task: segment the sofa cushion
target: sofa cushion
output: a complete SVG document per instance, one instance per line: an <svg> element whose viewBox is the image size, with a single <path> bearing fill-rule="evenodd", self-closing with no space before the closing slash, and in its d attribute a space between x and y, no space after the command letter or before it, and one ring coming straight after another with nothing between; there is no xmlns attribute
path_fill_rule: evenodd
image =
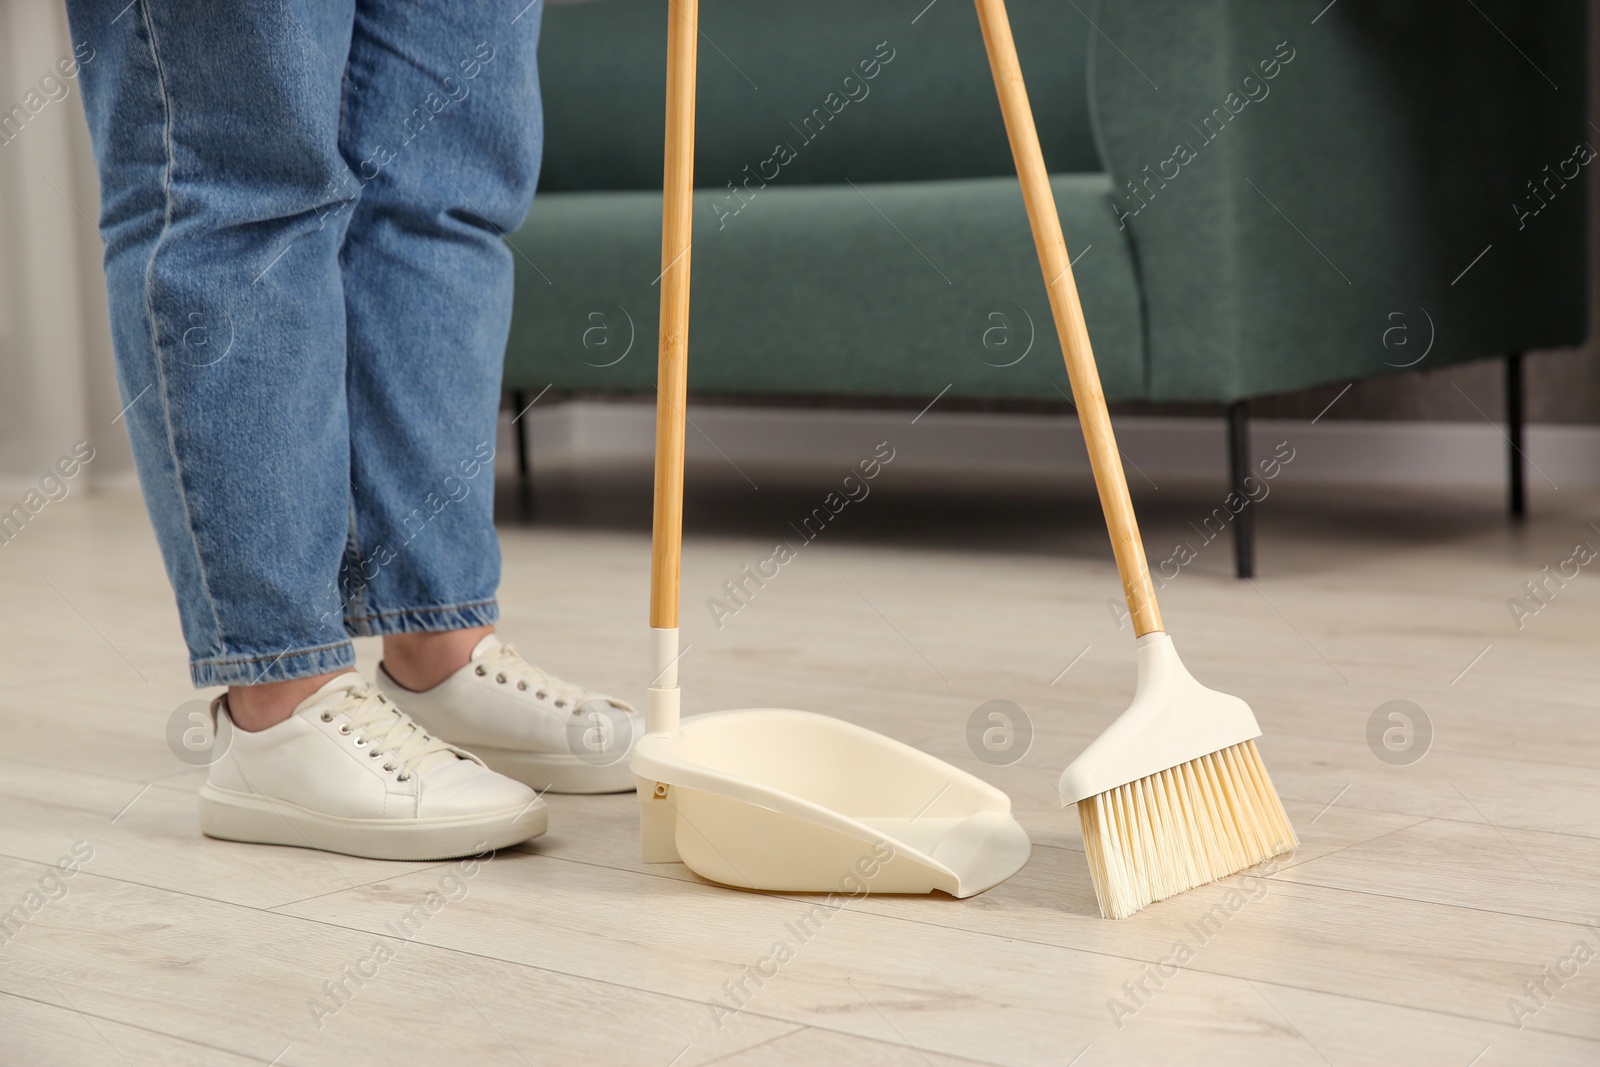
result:
<svg viewBox="0 0 1600 1067"><path fill-rule="evenodd" d="M1016 178L1005 177L921 182L770 188L757 194L739 217L719 229L706 192L697 194L688 383L698 393L933 397L949 386L953 396L1060 400L1068 385ZM506 366L507 386L653 393L656 374L661 197L659 192L541 194L512 244L518 257L516 301ZM1111 210L1109 179L1100 174L1058 175L1052 181L1106 390L1111 398L1143 396L1146 386L1139 296L1131 250Z"/></svg>
<svg viewBox="0 0 1600 1067"><path fill-rule="evenodd" d="M699 187L724 189L764 170L783 186L849 181L903 181L1012 174L1012 163L975 13L967 0L940 0L917 16L918 2L899 0L700 0L696 178ZM661 188L667 7L663 0L593 0L547 8L539 55L545 96L546 146L541 192ZM1085 67L1090 26L1082 14L1058 0L1012 0L1009 7L1046 158L1053 172L1102 170L1090 128ZM768 163L779 145L789 145L794 159L778 166Z"/></svg>
<svg viewBox="0 0 1600 1067"><path fill-rule="evenodd" d="M1592 244L1580 174L1600 137L1586 122L1585 64L1588 38L1583 0L1476 0L1475 5L1408 2L1317 3L1320 20L1277 0L1104 0L1094 11L1102 31L1090 51L1098 130L1140 264L1153 401L1226 401L1417 370L1524 349L1582 343L1589 290L1585 252ZM1157 94L1139 68L1160 81ZM1106 41L1138 60L1137 69Z"/></svg>

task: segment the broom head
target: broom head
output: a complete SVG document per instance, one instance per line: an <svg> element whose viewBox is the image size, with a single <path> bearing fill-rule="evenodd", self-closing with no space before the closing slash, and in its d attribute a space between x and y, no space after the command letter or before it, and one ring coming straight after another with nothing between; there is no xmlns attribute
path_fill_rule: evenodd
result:
<svg viewBox="0 0 1600 1067"><path fill-rule="evenodd" d="M1107 918L1124 918L1157 901L1232 874L1297 847L1298 842L1253 741L1261 732L1249 705L1238 698L1205 688L1186 671L1166 632L1154 632L1138 639L1138 685L1133 703L1060 776L1062 804L1077 803L1099 909Z"/></svg>

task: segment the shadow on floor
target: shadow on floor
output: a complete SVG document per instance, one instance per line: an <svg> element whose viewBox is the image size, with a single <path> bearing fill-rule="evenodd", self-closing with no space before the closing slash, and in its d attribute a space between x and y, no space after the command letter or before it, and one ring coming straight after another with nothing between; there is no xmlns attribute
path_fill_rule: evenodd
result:
<svg viewBox="0 0 1600 1067"><path fill-rule="evenodd" d="M857 500L847 498L842 472L812 469L745 470L748 479L725 468L691 469L686 480L685 536L798 542L806 534L821 542L901 548L1110 560L1110 551L1094 488L1088 477L1066 476L1051 482L1036 478L1000 483L988 476L885 470ZM1356 557L1422 550L1513 530L1497 490L1469 488L1402 488L1295 484L1283 479L1255 504L1261 573L1271 575L1275 561L1300 574L1324 571ZM537 474L532 524L541 528L649 533L653 489L650 472L557 469ZM1170 556L1180 542L1196 551L1199 570L1232 573L1232 531L1222 484L1162 482L1159 489L1144 481L1131 487L1152 564ZM515 479L497 483L496 520L507 530L527 525Z"/></svg>

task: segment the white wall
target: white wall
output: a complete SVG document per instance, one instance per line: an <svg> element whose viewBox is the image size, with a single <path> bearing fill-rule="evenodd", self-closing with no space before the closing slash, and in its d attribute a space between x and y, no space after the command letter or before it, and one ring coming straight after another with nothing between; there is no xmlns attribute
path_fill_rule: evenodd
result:
<svg viewBox="0 0 1600 1067"><path fill-rule="evenodd" d="M93 482L126 480L132 468L123 425L113 422L121 408L115 385L101 263L101 242L93 224L98 215L98 192L77 80L59 78L58 61L73 54L63 6L50 0L11 0L0 4L0 118L17 106L30 115L25 125L0 147L0 486L10 491L34 482L79 440L89 440L97 454L87 470ZM38 88L41 77L56 74L69 95L53 101Z"/></svg>

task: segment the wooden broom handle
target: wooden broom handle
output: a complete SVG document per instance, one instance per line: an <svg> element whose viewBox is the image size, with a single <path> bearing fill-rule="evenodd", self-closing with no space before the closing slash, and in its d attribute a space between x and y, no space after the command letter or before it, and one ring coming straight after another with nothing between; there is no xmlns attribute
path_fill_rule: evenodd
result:
<svg viewBox="0 0 1600 1067"><path fill-rule="evenodd" d="M1007 15L1003 0L975 0L987 51L1079 417L1136 636L1162 630L1162 622L1110 420Z"/></svg>
<svg viewBox="0 0 1600 1067"><path fill-rule="evenodd" d="M698 0L669 0L664 176L657 418L656 423L650 626L672 630L678 626L682 537L683 490L693 193L693 164L698 26Z"/></svg>

